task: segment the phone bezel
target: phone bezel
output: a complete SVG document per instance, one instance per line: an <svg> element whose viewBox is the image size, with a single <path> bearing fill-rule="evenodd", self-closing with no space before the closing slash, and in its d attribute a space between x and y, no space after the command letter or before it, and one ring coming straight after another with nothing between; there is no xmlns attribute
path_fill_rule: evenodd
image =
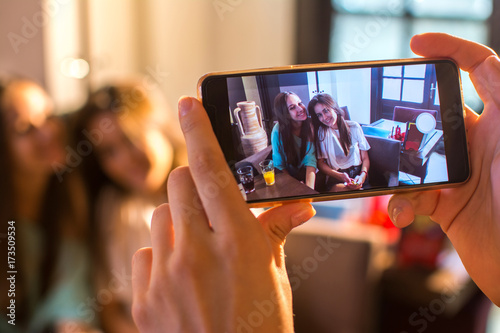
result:
<svg viewBox="0 0 500 333"><path fill-rule="evenodd" d="M470 176L469 156L464 117L464 106L460 73L458 65L451 58L411 58L405 59L336 63L330 63L301 65L233 71L207 73L198 80L198 97L202 102L210 119L214 131L227 161L231 161L234 148L232 141L223 138L225 130L224 124L229 124L229 112L216 112L220 108L227 110L228 105L226 79L229 77L287 73L323 70L337 70L372 67L395 66L417 64L449 64L454 67L449 73L454 73L454 77L446 76L439 78L440 86L440 103L448 169L449 180L439 184L435 183L381 188L374 188L349 192L336 192L322 193L312 196L298 196L256 200L246 202L252 207L263 207L275 205L284 202L302 202L323 201L391 194L419 190L447 188L460 185L467 181ZM449 89L441 89L444 81ZM460 170L449 167L452 166L461 166ZM452 117L444 117L445 113ZM453 144L446 144L446 142L453 142Z"/></svg>

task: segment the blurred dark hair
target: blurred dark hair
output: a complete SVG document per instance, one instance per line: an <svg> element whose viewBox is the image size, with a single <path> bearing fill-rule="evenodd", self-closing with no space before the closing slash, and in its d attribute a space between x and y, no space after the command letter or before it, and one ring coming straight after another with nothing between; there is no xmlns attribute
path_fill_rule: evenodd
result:
<svg viewBox="0 0 500 333"><path fill-rule="evenodd" d="M11 106L7 104L6 97L13 85L19 83L27 83L39 86L35 82L22 78L10 78L6 80L0 80L0 154L2 161L0 165L0 171L2 175L0 179L0 253L3 270L0 274L1 278L0 286L2 295L7 295L8 285L6 278L8 264L8 221L14 221L16 228L16 239L15 260L17 273L16 278L16 326L22 327L29 320L28 303L29 293L24 289L26 285L25 277L27 273L22 271L22 264L30 254L25 252L22 245L24 240L19 238L18 229L18 223L22 217L18 209L23 205L15 201L23 198L17 198L13 177L16 171L13 164L13 154L10 147L6 116L7 112ZM62 228L64 221L73 223L75 207L71 199L70 182L59 182L56 176L52 175L49 180L46 191L41 203L41 209L38 220L34 221L41 231L42 241L40 272L39 270L40 294L36 296L41 300L46 295L56 278L55 273L58 254L60 249ZM2 314L5 310L4 303L8 301L6 296L2 302Z"/></svg>
<svg viewBox="0 0 500 333"><path fill-rule="evenodd" d="M168 123L153 117L154 106L149 96L140 86L129 83L121 83L116 85L107 85L89 94L88 98L84 106L73 116L72 127L74 135L72 139L75 148L79 142L88 141L88 128L91 122L95 117L106 114L115 114L124 132L131 140L146 133L149 128L158 128L168 140L174 149L174 158L172 168L183 164L179 152L184 151L184 145L181 139L175 136L175 132ZM100 166L94 148L88 156L83 157L81 167L83 175L88 187L90 198L96 199L101 189L107 185L112 185L120 191L125 194L128 190L110 179L103 171ZM165 113L162 118L167 118Z"/></svg>
<svg viewBox="0 0 500 333"><path fill-rule="evenodd" d="M311 117L315 133L316 154L320 154L320 142L324 140L324 134L328 126L322 123L313 108L318 104L322 104L333 111L337 117L336 123L339 131L340 143L345 155L348 155L352 142L350 133L350 129L345 120L342 114L342 112L338 104L329 94L324 93L315 95L310 101L308 105L308 110Z"/></svg>
<svg viewBox="0 0 500 333"><path fill-rule="evenodd" d="M300 137L302 143L299 152L299 156L297 156L296 142L295 142L292 131L292 120L287 104L287 98L292 95L299 96L293 92L288 91L286 92L281 92L274 98L274 109L277 120L279 124L279 146L284 153L284 157L286 164L298 166L306 154L307 142L312 142L313 140L311 121L309 117L301 123Z"/></svg>
<svg viewBox="0 0 500 333"><path fill-rule="evenodd" d="M98 116L110 114L116 115L118 121L125 135L132 141L148 132L148 129L155 128L159 130L171 144L174 150L174 159L170 167L173 168L182 164L182 154L185 150L183 142L176 134L171 124L167 123L168 116L166 112L161 114L159 118L154 118L155 108L150 95L139 85L129 82L121 82L115 85L106 85L90 93L84 106L73 115L72 126L73 137L72 144L75 148L80 142L90 141L88 137L90 124ZM89 228L94 234L89 234L89 242L95 264L95 272L101 267L106 267L106 258L102 254L106 244L95 240L103 235L98 234L100 219L98 208L100 195L105 188L112 187L118 191L124 198L128 195L130 190L115 182L105 174L99 162L99 158L95 152L96 143L92 143L92 149L89 155L83 157L80 167L87 189L87 194L91 215Z"/></svg>
<svg viewBox="0 0 500 333"><path fill-rule="evenodd" d="M119 104L118 91L113 87L109 86L101 89L89 95L86 102L82 108L72 115L71 125L73 136L70 140L75 151L78 143L82 142L89 141L89 138L85 136L86 131L92 119L102 114L110 112L117 112L120 106ZM92 150L90 154L82 158L80 169L86 185L90 204L92 206L99 193L101 188L107 184L113 184L112 180L103 172L94 153L94 146L92 143ZM118 184L114 184L124 191Z"/></svg>
<svg viewBox="0 0 500 333"><path fill-rule="evenodd" d="M0 212L2 220L1 224L10 219L14 218L12 210L14 206L12 192L13 186L12 181L12 177L6 175L11 175L13 171L12 158L12 153L8 141L8 130L5 115L6 111L5 110L6 106L4 102L4 94L8 84L8 81L0 81L0 154L2 161L0 164L0 174L3 175L0 179ZM5 256L0 260L7 260ZM6 265L1 267L8 267Z"/></svg>

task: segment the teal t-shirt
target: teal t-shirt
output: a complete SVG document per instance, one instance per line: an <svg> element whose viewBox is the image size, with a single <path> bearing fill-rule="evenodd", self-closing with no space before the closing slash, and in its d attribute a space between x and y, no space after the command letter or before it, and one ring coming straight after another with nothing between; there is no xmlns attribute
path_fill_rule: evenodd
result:
<svg viewBox="0 0 500 333"><path fill-rule="evenodd" d="M286 159L279 136L279 123L276 123L272 131L271 135L272 151L273 151L272 156L275 168L282 170L287 170L292 177L298 178L301 169L307 166L315 168L317 167L317 161L315 153L315 148L313 142L307 142L306 153L299 165L293 165L286 163ZM301 138L294 135L295 147L298 156L299 156L302 143Z"/></svg>

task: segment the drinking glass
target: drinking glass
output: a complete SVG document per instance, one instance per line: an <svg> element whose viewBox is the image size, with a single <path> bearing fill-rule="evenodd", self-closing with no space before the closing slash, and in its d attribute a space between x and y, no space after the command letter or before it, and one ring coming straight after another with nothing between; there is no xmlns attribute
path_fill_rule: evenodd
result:
<svg viewBox="0 0 500 333"><path fill-rule="evenodd" d="M269 159L260 162L259 165L260 167L265 181L268 186L274 185L275 181L275 176L273 160Z"/></svg>
<svg viewBox="0 0 500 333"><path fill-rule="evenodd" d="M252 166L248 166L240 168L236 171L239 176L240 181L245 191L245 193L250 193L254 191L255 191L254 183L253 168Z"/></svg>

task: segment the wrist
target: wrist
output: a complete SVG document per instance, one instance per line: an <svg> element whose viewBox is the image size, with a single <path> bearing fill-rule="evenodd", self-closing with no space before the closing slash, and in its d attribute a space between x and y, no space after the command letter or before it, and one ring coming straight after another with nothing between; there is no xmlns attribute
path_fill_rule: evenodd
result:
<svg viewBox="0 0 500 333"><path fill-rule="evenodd" d="M336 170L332 169L332 173L335 178L339 180L343 180L344 173L342 173Z"/></svg>

